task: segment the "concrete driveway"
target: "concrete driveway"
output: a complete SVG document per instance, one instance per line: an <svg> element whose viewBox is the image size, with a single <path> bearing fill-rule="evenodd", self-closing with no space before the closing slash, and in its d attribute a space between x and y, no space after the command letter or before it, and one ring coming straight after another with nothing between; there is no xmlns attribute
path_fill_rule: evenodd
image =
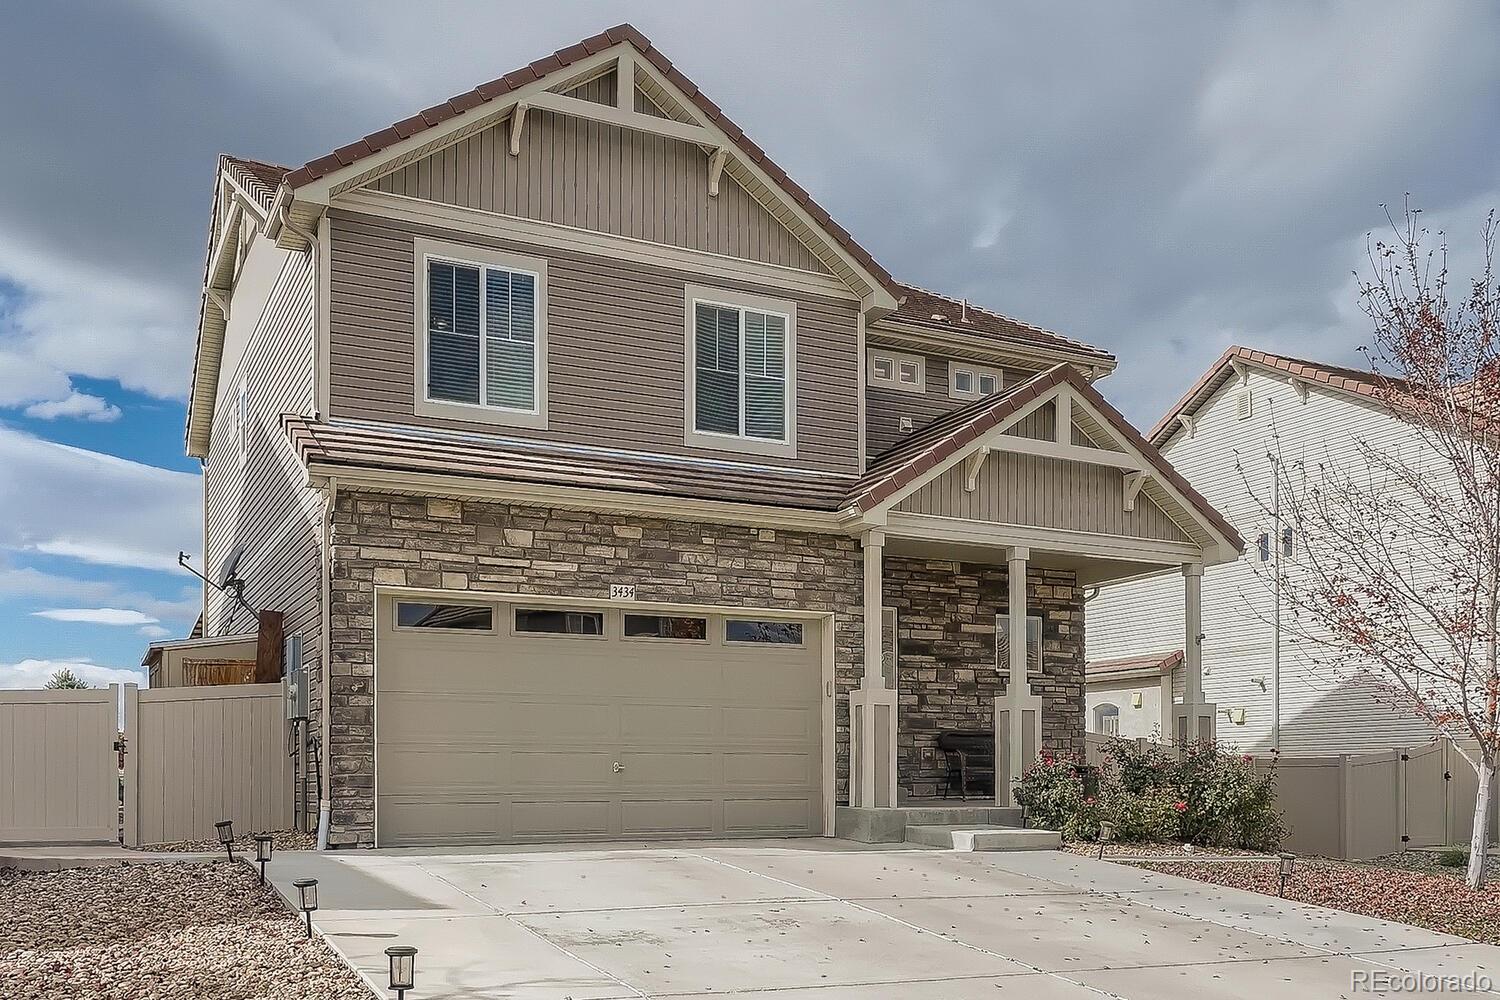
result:
<svg viewBox="0 0 1500 1000"><path fill-rule="evenodd" d="M1500 949L1432 932L1060 853L970 854L813 840L752 842L280 855L269 866L280 891L294 900L293 879L310 876L321 880L316 925L374 986L386 985L385 947L396 942L418 946L415 1000L464 997L599 1000L606 998L735 996L768 1000L921 1000L1123 998L1357 997L1356 977L1485 974L1500 985Z"/></svg>

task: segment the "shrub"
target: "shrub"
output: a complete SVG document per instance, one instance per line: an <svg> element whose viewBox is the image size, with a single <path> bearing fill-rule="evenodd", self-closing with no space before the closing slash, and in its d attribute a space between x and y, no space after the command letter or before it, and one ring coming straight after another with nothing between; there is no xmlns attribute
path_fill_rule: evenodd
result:
<svg viewBox="0 0 1500 1000"><path fill-rule="evenodd" d="M1066 839L1097 840L1102 819L1115 823L1115 839L1126 842L1182 840L1202 845L1271 851L1279 847L1285 829L1275 806L1274 772L1258 773L1251 758L1221 751L1211 743L1185 747L1179 755L1157 745L1116 739L1107 745L1102 767L1096 770L1069 759L1045 755L1024 774L1018 791L1032 825L1059 830Z"/></svg>
<svg viewBox="0 0 1500 1000"><path fill-rule="evenodd" d="M1466 868L1471 853L1467 849L1458 847L1447 847L1438 853L1439 864L1445 867L1456 868Z"/></svg>

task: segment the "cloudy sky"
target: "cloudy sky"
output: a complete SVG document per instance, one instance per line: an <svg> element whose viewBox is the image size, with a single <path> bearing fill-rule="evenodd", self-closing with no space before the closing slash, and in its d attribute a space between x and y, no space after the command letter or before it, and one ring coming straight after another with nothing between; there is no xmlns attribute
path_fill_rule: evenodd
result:
<svg viewBox="0 0 1500 1000"><path fill-rule="evenodd" d="M221 150L294 165L624 19L641 28L900 278L970 299L1115 351L1122 368L1101 387L1138 423L1148 424L1230 343L1349 363L1365 335L1351 291L1368 234L1408 192L1459 247L1472 244L1485 212L1500 204L1499 6L1489 2L1235 2L779 3L376 3L110 0L12 5L0 43L0 391L0 687L32 686L66 663L100 683L128 675L150 638L185 633L198 607L195 581L172 568L178 549L196 552L202 535L197 464L182 457L182 426L215 155Z"/></svg>

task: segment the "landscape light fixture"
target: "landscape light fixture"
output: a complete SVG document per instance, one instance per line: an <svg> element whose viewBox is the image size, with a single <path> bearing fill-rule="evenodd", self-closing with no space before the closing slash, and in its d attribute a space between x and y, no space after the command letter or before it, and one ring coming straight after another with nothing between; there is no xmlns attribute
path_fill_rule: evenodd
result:
<svg viewBox="0 0 1500 1000"><path fill-rule="evenodd" d="M260 884L265 885L265 871L267 863L271 859L273 851L273 839L270 833L261 833L254 836L256 848L256 860L259 866L260 874Z"/></svg>
<svg viewBox="0 0 1500 1000"><path fill-rule="evenodd" d="M413 988L414 980L414 958L418 951L415 947L398 945L384 949L389 961L389 987L396 995L399 1000L404 1000L406 991Z"/></svg>
<svg viewBox="0 0 1500 1000"><path fill-rule="evenodd" d="M233 845L234 837L232 829L232 821L226 820L215 823L215 827L220 844L225 848L231 863L235 860Z"/></svg>
<svg viewBox="0 0 1500 1000"><path fill-rule="evenodd" d="M305 915L306 925L306 936L310 939L312 935L311 913L318 908L317 879L310 878L297 880L293 883L299 894L299 907Z"/></svg>
<svg viewBox="0 0 1500 1000"><path fill-rule="evenodd" d="M1110 821L1100 821L1099 844L1098 858L1102 860L1106 844L1113 841L1115 833L1115 824Z"/></svg>
<svg viewBox="0 0 1500 1000"><path fill-rule="evenodd" d="M1297 855L1287 852L1280 852L1279 857L1279 895L1284 897L1288 880L1292 875Z"/></svg>

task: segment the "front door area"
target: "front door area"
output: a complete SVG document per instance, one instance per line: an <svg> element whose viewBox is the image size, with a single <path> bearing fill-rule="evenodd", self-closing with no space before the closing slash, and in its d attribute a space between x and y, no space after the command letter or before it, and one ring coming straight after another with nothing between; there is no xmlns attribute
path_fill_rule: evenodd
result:
<svg viewBox="0 0 1500 1000"><path fill-rule="evenodd" d="M823 833L822 660L819 622L712 611L660 611L615 605L385 595L379 600L375 670L376 832L378 846L526 842L550 840L812 835Z"/></svg>

